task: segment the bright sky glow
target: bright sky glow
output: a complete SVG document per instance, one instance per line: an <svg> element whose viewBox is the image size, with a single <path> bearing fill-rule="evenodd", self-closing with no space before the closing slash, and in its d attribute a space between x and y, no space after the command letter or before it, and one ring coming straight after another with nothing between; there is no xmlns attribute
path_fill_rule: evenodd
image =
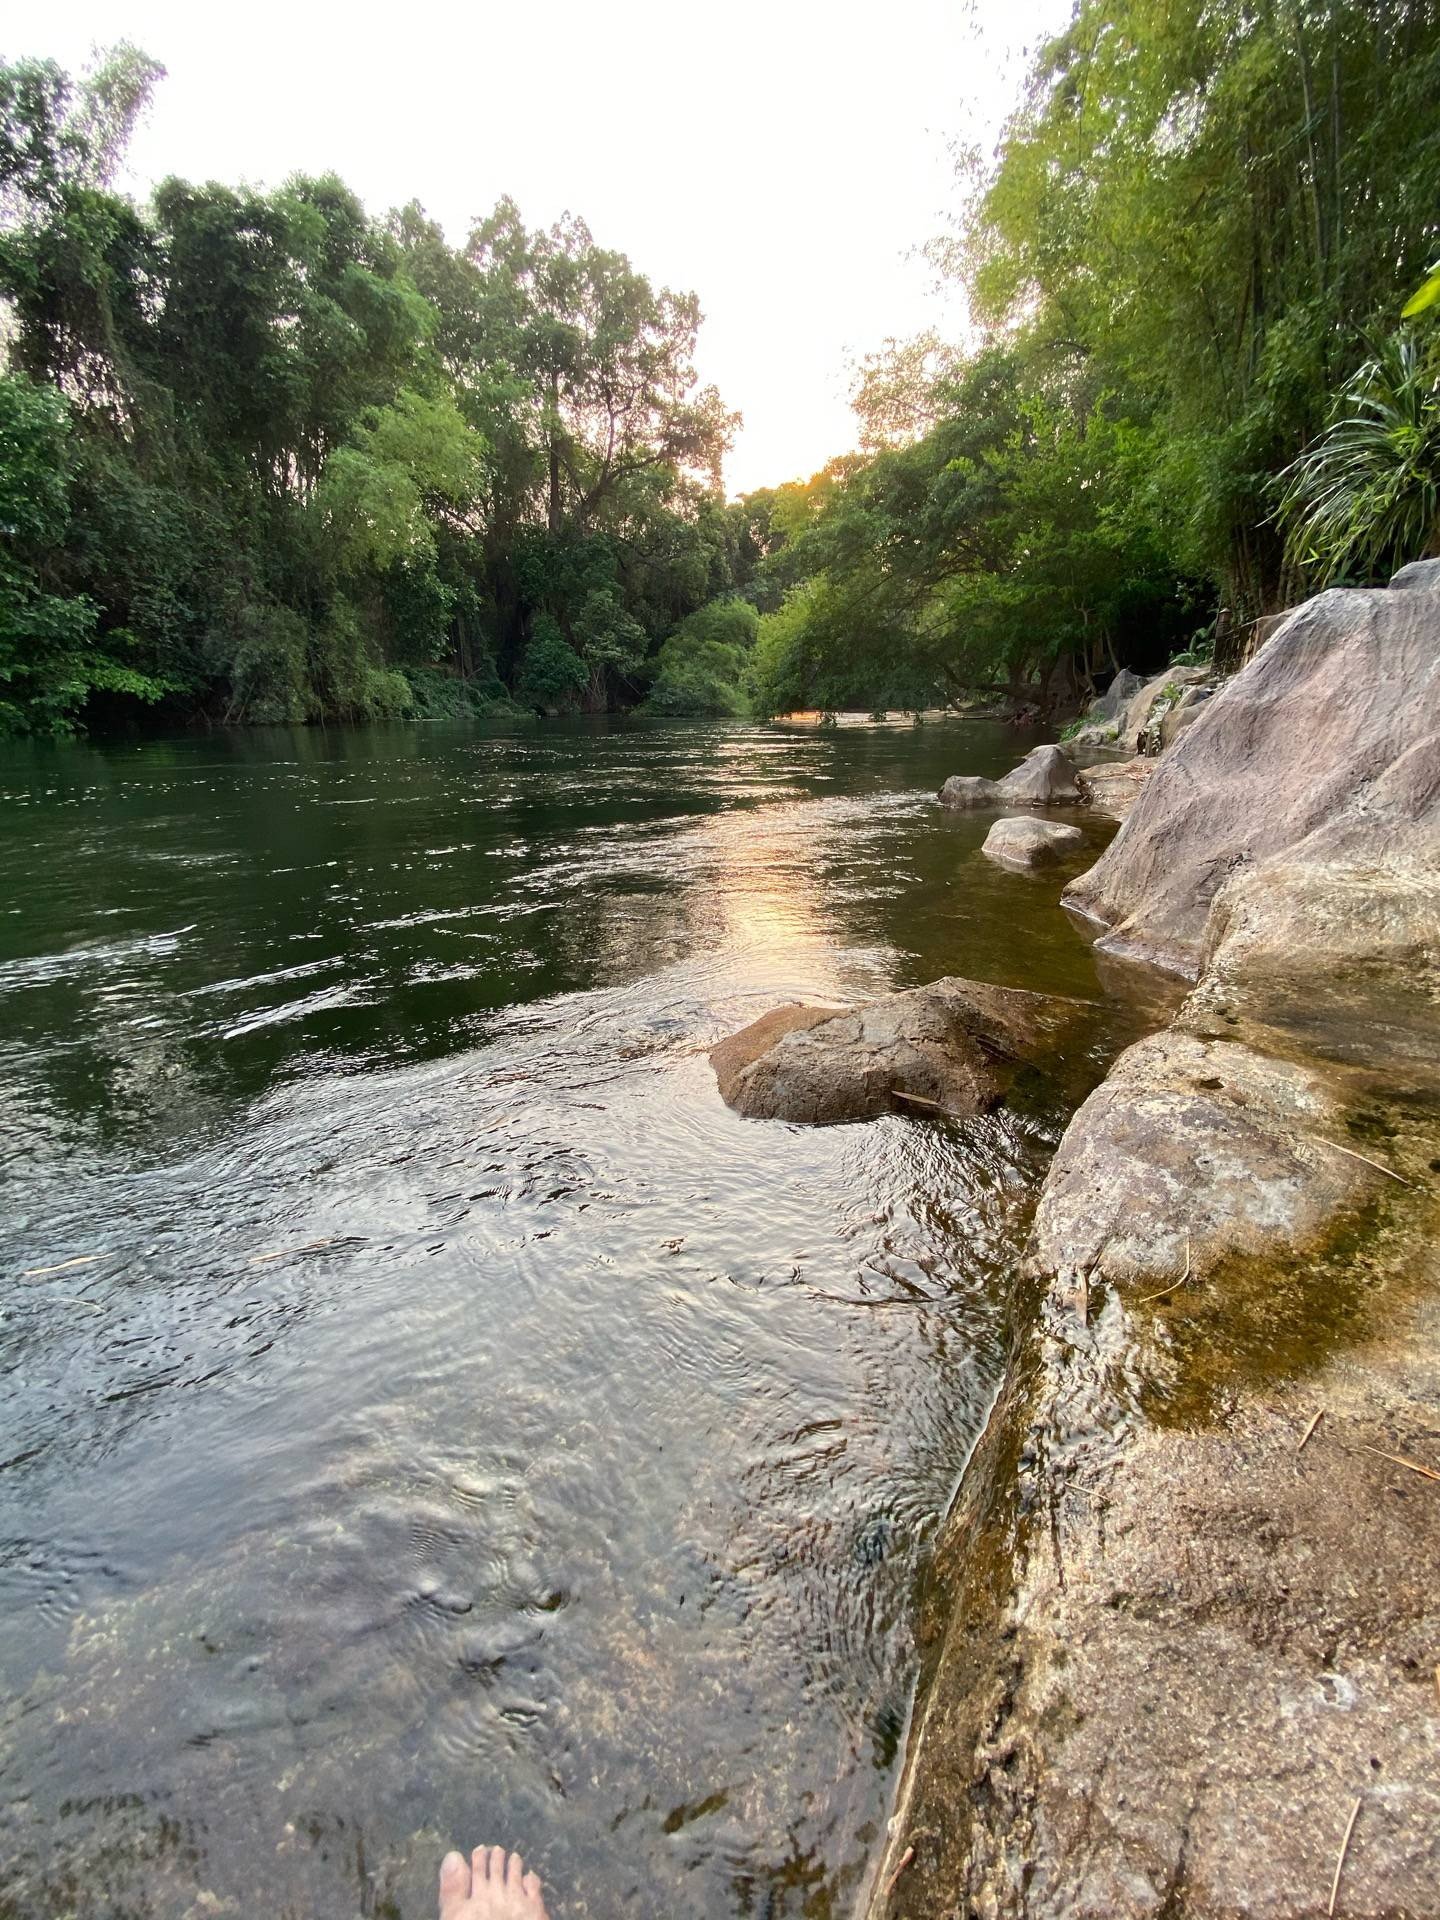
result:
<svg viewBox="0 0 1440 1920"><path fill-rule="evenodd" d="M705 314L699 368L746 417L725 475L731 493L807 475L855 443L849 369L860 354L933 325L955 338L964 323L957 297L933 293L931 270L913 251L939 231L956 202L948 144L956 138L990 147L1020 83L1022 51L1068 18L1068 0L892 0L882 5L746 0L702 6L669 0L550 0L549 4L320 5L262 0L235 10L177 0L12 0L2 52L51 56L75 70L94 47L128 37L168 67L150 118L133 143L128 188L141 194L164 175L275 185L293 171L337 171L375 213L417 197L456 244L502 192L515 197L529 225L547 225L567 208L584 216L600 243L620 248L655 281L698 291Z"/></svg>

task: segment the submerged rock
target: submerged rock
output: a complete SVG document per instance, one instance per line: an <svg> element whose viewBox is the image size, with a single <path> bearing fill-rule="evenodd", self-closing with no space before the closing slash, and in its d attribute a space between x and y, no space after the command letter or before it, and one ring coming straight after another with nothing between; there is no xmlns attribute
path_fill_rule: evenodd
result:
<svg viewBox="0 0 1440 1920"><path fill-rule="evenodd" d="M992 826L981 850L992 861L1008 868L1024 870L1054 864L1083 843L1084 836L1078 828L1047 820L1025 817L1001 819Z"/></svg>
<svg viewBox="0 0 1440 1920"><path fill-rule="evenodd" d="M843 1013L797 1006L778 1009L715 1047L710 1055L723 1099L744 1116L820 1125L865 1120L899 1108L938 1109L959 1117L989 1110L1002 1100L1024 1068L1043 1059L1075 1019L1078 1004L951 977L925 987L895 993Z"/></svg>

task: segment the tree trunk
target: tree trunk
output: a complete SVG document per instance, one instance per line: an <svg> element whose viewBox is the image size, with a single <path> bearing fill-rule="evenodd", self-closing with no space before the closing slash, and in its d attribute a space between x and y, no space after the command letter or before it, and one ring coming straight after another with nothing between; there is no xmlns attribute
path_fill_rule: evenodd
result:
<svg viewBox="0 0 1440 1920"><path fill-rule="evenodd" d="M561 529L561 514L558 399L559 383L558 369L552 369L550 380L549 465L548 526L551 535L558 535Z"/></svg>

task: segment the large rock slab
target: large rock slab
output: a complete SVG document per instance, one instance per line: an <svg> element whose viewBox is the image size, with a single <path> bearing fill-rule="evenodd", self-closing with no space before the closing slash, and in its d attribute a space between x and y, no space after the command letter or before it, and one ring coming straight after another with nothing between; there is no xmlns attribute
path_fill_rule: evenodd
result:
<svg viewBox="0 0 1440 1920"><path fill-rule="evenodd" d="M1001 819L992 826L981 849L983 854L997 864L1013 870L1027 870L1054 865L1083 844L1084 837L1079 828L1031 817Z"/></svg>
<svg viewBox="0 0 1440 1920"><path fill-rule="evenodd" d="M1067 888L1066 903L1102 925L1101 947L1195 975L1211 905L1223 885L1282 853L1384 866L1433 888L1440 847L1440 595L1422 581L1414 589L1329 590L1296 611L1248 666L1202 707L1195 721L1167 753L1099 863Z"/></svg>
<svg viewBox="0 0 1440 1920"><path fill-rule="evenodd" d="M874 1873L871 1919L945 1920L957 1911L997 1920L1313 1920L1324 1913L1347 1822L1360 1801L1338 1911L1372 1920L1421 1920L1440 1881L1440 1754L1434 1742L1434 1647L1440 1643L1440 1538L1432 1485L1400 1462L1440 1463L1440 1207L1430 1171L1440 1144L1440 1102L1409 1085L1387 1096L1371 1070L1285 1057L1285 1034L1221 1021L1195 995L1176 1028L1130 1048L1074 1118L1042 1188L1032 1243L1033 1320L939 1542L920 1627L926 1674L887 1848Z"/></svg>
<svg viewBox="0 0 1440 1920"><path fill-rule="evenodd" d="M946 977L926 987L895 993L844 1013L801 1007L779 1008L718 1045L710 1054L723 1099L744 1116L819 1125L867 1120L889 1111L939 1109L960 1117L990 1110L1005 1097L1020 1074L1052 1052L1077 1016L1077 1003Z"/></svg>

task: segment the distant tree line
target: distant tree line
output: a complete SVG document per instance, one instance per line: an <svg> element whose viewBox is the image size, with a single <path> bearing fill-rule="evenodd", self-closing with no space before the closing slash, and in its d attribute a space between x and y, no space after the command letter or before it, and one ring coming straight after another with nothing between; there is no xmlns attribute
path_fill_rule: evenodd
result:
<svg viewBox="0 0 1440 1920"><path fill-rule="evenodd" d="M956 229L935 255L970 297L973 345L894 341L860 369L861 448L812 477L725 502L719 468L738 419L694 373L698 301L653 284L573 217L533 232L507 199L456 248L416 203L375 220L335 177L295 178L272 192L166 180L143 208L113 186L128 136L163 70L123 45L77 82L44 61L0 66L0 299L9 370L0 378L0 730L102 725L131 716L232 723L634 706L672 715L925 705L981 697L1055 712L1121 665L1161 666L1179 650L1234 649L1254 618L1328 582L1369 582L1435 546L1440 517L1440 57L1440 0L1080 0L1069 27L1039 51L994 159L970 164Z"/></svg>
<svg viewBox="0 0 1440 1920"><path fill-rule="evenodd" d="M686 650L687 618L747 587L763 554L745 508L725 505L718 474L737 419L694 374L697 299L657 288L573 217L536 233L507 199L456 249L415 203L375 221L337 178L295 178L273 192L166 180L142 207L112 185L129 135L163 69L122 45L78 82L44 61L0 66L0 285L9 369L0 381L0 725L39 730L112 720L145 707L162 718L268 723L473 710L514 703L540 710L599 709L657 694L671 712L705 704L717 661L734 704L733 630L753 635L754 611L714 614Z"/></svg>

